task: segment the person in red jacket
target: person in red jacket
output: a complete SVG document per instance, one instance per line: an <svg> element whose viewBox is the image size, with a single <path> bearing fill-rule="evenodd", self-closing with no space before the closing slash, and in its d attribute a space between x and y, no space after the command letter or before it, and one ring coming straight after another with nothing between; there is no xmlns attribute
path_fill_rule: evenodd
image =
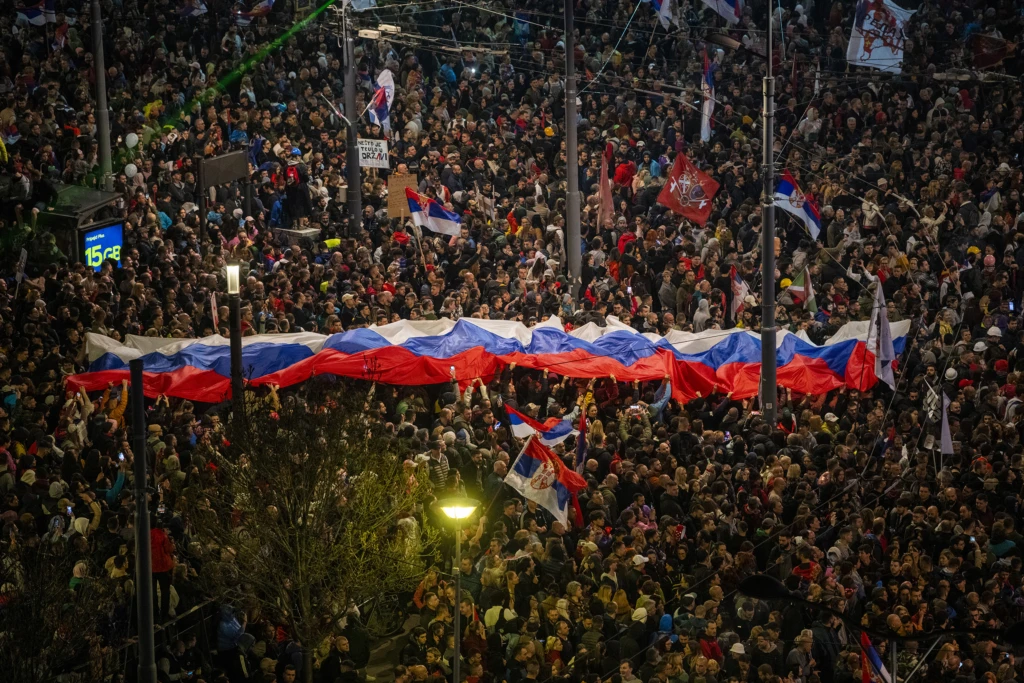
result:
<svg viewBox="0 0 1024 683"><path fill-rule="evenodd" d="M150 531L150 536L152 560L152 570L154 585L159 587L160 596L158 602L155 592L154 597L156 613L154 617L156 623L161 623L169 617L170 603L171 578L174 565L174 545L163 528L157 517L153 515L153 526Z"/></svg>
<svg viewBox="0 0 1024 683"><path fill-rule="evenodd" d="M714 622L709 622L705 629L705 633L701 636L699 644L703 655L707 658L715 660L721 664L724 658L723 654L717 640L717 624Z"/></svg>

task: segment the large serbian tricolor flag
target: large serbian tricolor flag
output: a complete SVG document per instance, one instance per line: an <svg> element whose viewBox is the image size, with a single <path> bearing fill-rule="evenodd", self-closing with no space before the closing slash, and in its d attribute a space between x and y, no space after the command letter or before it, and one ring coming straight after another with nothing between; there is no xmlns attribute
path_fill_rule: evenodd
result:
<svg viewBox="0 0 1024 683"><path fill-rule="evenodd" d="M761 346L759 335L742 329L706 331L699 333L672 331L668 335L642 334L609 315L605 327L590 323L566 333L559 318L551 318L531 328L517 322L473 319L403 322L353 330L328 336L311 333L257 335L243 338L242 363L246 381L253 386L291 386L317 375L329 374L399 385L443 384L449 381L452 366L459 382L466 385L479 377L488 383L509 364L575 378L605 378L613 375L620 381L660 381L669 374L674 399L687 400L716 390L742 398L757 395L760 376ZM141 357L144 361L145 394L151 396L163 395L216 403L230 397L230 340L220 336L188 340L129 336L124 344L99 334L87 334L88 372L68 377L70 389L100 390L129 378L129 360ZM865 390L877 383L874 354L867 345L869 321L847 323L824 345L813 344L803 333L779 332L777 344L778 384L799 393L818 394L840 387ZM910 323L903 321L891 324L891 336L897 357L903 351Z"/></svg>

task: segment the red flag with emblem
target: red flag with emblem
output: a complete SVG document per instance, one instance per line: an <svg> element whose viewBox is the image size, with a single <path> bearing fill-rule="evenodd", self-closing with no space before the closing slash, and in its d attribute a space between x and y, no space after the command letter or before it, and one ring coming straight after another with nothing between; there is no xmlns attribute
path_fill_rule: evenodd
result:
<svg viewBox="0 0 1024 683"><path fill-rule="evenodd" d="M712 201L719 188L719 183L703 172L696 168L684 154L678 153L669 178L658 197L659 203L688 219L702 226L706 223L712 208Z"/></svg>

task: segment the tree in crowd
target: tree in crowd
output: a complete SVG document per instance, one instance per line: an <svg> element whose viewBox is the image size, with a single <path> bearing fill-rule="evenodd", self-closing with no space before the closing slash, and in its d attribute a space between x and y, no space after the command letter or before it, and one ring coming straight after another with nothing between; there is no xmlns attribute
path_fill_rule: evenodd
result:
<svg viewBox="0 0 1024 683"><path fill-rule="evenodd" d="M355 392L351 383L323 378L311 380L279 401L275 387L265 398L248 391L243 411L228 423L224 442L210 445L209 465L200 476L201 484L184 492L190 520L207 557L203 580L211 583L209 590L241 605L252 620L260 616L283 624L303 650L303 676L310 681L314 651L340 628L340 622L352 603L374 595L410 590L422 575L421 547L434 533L421 530L411 515L430 499L430 485L418 479L406 461L407 447L369 407L373 392Z"/></svg>
<svg viewBox="0 0 1024 683"><path fill-rule="evenodd" d="M125 613L114 615L117 609L126 610L129 603L121 590L85 557L81 556L63 534L63 528L56 516L42 542L28 545L9 538L0 543L0 670L5 683L46 683L73 672L77 675L68 680L90 680L102 667L102 658L107 652L111 641L113 624L123 620Z"/></svg>

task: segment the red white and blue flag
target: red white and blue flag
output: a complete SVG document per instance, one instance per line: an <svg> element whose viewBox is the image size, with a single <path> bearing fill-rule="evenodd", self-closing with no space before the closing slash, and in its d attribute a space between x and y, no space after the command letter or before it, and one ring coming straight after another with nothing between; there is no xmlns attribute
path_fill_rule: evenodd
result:
<svg viewBox="0 0 1024 683"><path fill-rule="evenodd" d="M54 39L52 43L52 48L56 50L62 50L67 43L67 39L69 28L69 24L66 22L56 28L54 34Z"/></svg>
<svg viewBox="0 0 1024 683"><path fill-rule="evenodd" d="M458 237L461 233L461 220L458 214L447 210L438 201L422 196L410 188L406 188L406 195L410 209L411 217L415 225L426 228L434 232Z"/></svg>
<svg viewBox="0 0 1024 683"><path fill-rule="evenodd" d="M26 22L35 26L42 26L48 23L56 23L55 0L42 0L34 5L18 9L17 14L17 20Z"/></svg>
<svg viewBox="0 0 1024 683"><path fill-rule="evenodd" d="M703 0L704 4L712 9L727 21L727 23L733 24L738 23L742 13L742 4L741 0Z"/></svg>
<svg viewBox="0 0 1024 683"><path fill-rule="evenodd" d="M585 411L579 417L579 432L576 437L576 459L575 466L576 472L582 475L584 470L588 453L587 438L587 417Z"/></svg>
<svg viewBox="0 0 1024 683"><path fill-rule="evenodd" d="M570 507L574 510L576 524L581 527L583 519L577 496L578 492L586 487L586 481L577 473L565 466L561 459L536 438L530 438L503 481L528 499L533 501L550 512L562 525L567 525Z"/></svg>
<svg viewBox="0 0 1024 683"><path fill-rule="evenodd" d="M701 129L701 140L707 143L710 139L713 126L712 117L714 109L715 97L713 71L713 66L705 50L701 87L703 98Z"/></svg>
<svg viewBox="0 0 1024 683"><path fill-rule="evenodd" d="M674 18L672 14L671 4L673 0L650 0L652 6L658 14L659 21L664 29L669 29L670 23L674 21Z"/></svg>
<svg viewBox="0 0 1024 683"><path fill-rule="evenodd" d="M565 419L549 418L544 424L506 405L506 410L509 417L509 426L512 434L518 438L523 439L535 436L546 446L552 446L560 443L570 436L578 433L572 426L571 421Z"/></svg>
<svg viewBox="0 0 1024 683"><path fill-rule="evenodd" d="M890 675L867 634L862 631L861 636L862 683L871 683L871 670L873 669L883 683L891 683Z"/></svg>
<svg viewBox="0 0 1024 683"><path fill-rule="evenodd" d="M512 321L469 318L398 322L327 335L305 332L248 336L243 339L242 360L248 386L295 386L314 376L331 375L405 386L439 384L450 381L453 364L459 377L490 376L511 363L533 370L551 369L574 378L603 378L613 374L622 381L658 381L670 374L673 399L683 403L716 390L740 399L758 395L763 351L758 332L737 328L696 333L670 330L663 336L643 334L611 317L605 327L590 323L566 331L566 322L553 315L534 326ZM147 397L165 396L214 403L230 398L229 345L218 333L201 339L147 339L130 335L121 342L96 333L86 334L88 371L68 378L69 390L104 391L109 384L129 380L129 361L139 357L145 362L144 387ZM867 392L880 380L875 371L877 343L868 344L868 323L855 321L844 324L822 346L787 330L780 331L776 342L778 384L797 393L817 395L843 386ZM895 354L902 354L907 344L911 320L890 323L890 334ZM375 368L368 376L368 362Z"/></svg>
<svg viewBox="0 0 1024 683"><path fill-rule="evenodd" d="M774 195L776 206L803 222L813 238L817 239L821 229L821 218L819 208L813 196L804 195L796 181L788 170L783 170Z"/></svg>
<svg viewBox="0 0 1024 683"><path fill-rule="evenodd" d="M249 11L235 11L235 17L236 23L240 26L246 26L250 25L253 19L263 17L269 14L273 10L274 0L259 0Z"/></svg>
<svg viewBox="0 0 1024 683"><path fill-rule="evenodd" d="M394 98L395 86L392 72L388 69L384 69L377 77L377 85L369 107L369 114L371 122L381 126L385 135L390 135L390 124L389 111Z"/></svg>

